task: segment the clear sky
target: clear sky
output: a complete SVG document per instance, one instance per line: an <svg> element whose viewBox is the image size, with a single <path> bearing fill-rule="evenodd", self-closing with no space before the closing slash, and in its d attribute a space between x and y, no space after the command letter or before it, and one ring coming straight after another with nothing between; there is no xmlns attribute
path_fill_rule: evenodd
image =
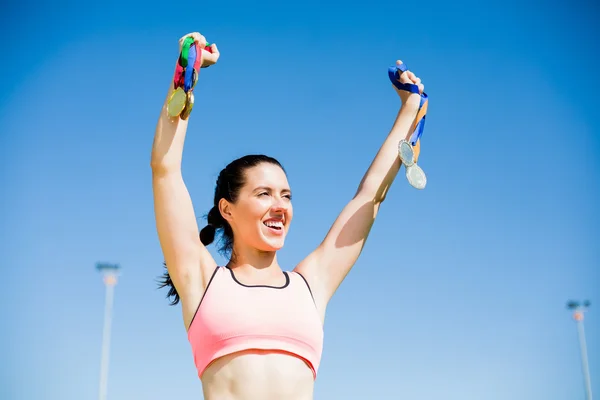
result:
<svg viewBox="0 0 600 400"><path fill-rule="evenodd" d="M280 261L289 270L319 243L339 211L350 198L392 124L400 102L388 81L386 68L400 58L424 80L430 100L420 162L429 179L425 191L412 189L400 173L382 208L361 258L330 304L327 315L324 352L315 399L574 400L585 399L576 327L564 305L568 299L591 299L586 328L594 392L600 395L600 118L598 112L598 6L589 1L572 3L515 1L341 2L178 2L125 0L102 2L4 2L0 16L2 61L0 65L0 221L2 270L0 398L14 400L85 400L97 398L104 297L104 287L94 266L97 261L119 262L124 269L116 290L109 384L109 400L202 399L201 391L178 307L171 307L156 285L163 263L154 223L149 156L155 125L173 70L180 35L199 30L223 53L218 65L201 72L183 161L184 175L200 218L210 209L216 175L230 160L248 153L266 153L279 159L287 169L294 194L295 219Z"/></svg>

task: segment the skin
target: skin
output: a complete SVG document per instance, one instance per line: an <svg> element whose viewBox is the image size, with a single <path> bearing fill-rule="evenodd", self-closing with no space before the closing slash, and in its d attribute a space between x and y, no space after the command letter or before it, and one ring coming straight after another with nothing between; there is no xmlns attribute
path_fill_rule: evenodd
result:
<svg viewBox="0 0 600 400"><path fill-rule="evenodd" d="M167 113L167 101L173 90L171 84L157 124L152 150L151 163L156 225L160 243L171 278L180 296L184 326L187 330L212 273L217 265L211 254L201 242L191 199L181 174L181 160L188 121L170 118ZM360 255L381 205L401 166L397 151L397 143L402 139L408 139L414 127L420 99L419 95L397 91L401 101L401 105L391 130L361 181L354 196L343 209L318 247L293 269L304 276L311 287L318 311L323 322L328 303ZM218 203L221 214L230 224L234 233L233 256L228 265L241 283L280 286L285 280L277 258L277 251L282 248L293 217L293 211L288 180L281 168L270 164L261 164L246 171L246 183L234 204L223 199ZM304 362L294 356L260 351L246 351L223 357L213 362L202 376L202 386L205 400L246 400L259 398L263 400L312 400L314 385L312 372ZM216 45L212 45L213 54L204 51L203 65L215 65L220 55ZM263 223L271 218L283 222L284 229L281 234L272 233ZM403 83L417 83L422 94L424 89L420 79L408 70L399 77ZM202 35L193 32L193 36L202 46L206 41Z"/></svg>

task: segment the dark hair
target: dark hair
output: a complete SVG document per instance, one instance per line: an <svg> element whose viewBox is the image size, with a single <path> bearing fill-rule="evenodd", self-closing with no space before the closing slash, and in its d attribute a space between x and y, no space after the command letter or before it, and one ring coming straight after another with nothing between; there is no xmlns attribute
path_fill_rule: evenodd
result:
<svg viewBox="0 0 600 400"><path fill-rule="evenodd" d="M268 163L279 166L285 172L283 166L274 158L264 155L247 155L231 162L221 171L217 179L214 197L213 206L206 216L207 224L200 232L199 236L203 245L207 246L214 242L217 231L221 233L221 245L218 251L225 256L230 256L233 249L234 238L232 229L228 222L222 216L219 209L219 200L224 199L232 203L236 203L240 190L246 182L245 175L246 170L262 163ZM179 302L179 296L175 287L169 275L168 271L165 271L159 284L159 288L168 287L167 298L172 298L169 304L174 305ZM167 263L163 263L165 268Z"/></svg>

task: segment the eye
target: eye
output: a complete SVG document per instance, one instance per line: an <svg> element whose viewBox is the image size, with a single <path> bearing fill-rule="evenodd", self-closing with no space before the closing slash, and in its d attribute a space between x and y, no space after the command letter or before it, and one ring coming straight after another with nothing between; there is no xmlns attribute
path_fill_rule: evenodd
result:
<svg viewBox="0 0 600 400"><path fill-rule="evenodd" d="M293 199L292 198L292 195L291 194L287 194L282 197L284 197L288 199L289 200Z"/></svg>

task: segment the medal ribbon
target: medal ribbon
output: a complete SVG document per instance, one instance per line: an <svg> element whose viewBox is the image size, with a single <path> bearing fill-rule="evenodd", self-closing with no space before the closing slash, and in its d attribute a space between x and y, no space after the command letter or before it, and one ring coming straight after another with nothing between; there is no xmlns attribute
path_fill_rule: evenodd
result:
<svg viewBox="0 0 600 400"><path fill-rule="evenodd" d="M186 63L187 67L185 69L184 79L184 83L183 87L186 94L194 85L194 75L196 63L197 55L197 51L198 47L197 44L192 44L188 49L188 53L186 56Z"/></svg>
<svg viewBox="0 0 600 400"><path fill-rule="evenodd" d="M424 129L428 104L428 96L425 92L419 95L421 98L419 107L415 121L411 129L413 132L409 140L411 145L419 147L418 143L423 133ZM417 85L400 82L400 75L407 70L406 64L401 64L401 65L388 68L388 76L393 85L399 90L406 91L412 93L419 94L419 90Z"/></svg>
<svg viewBox="0 0 600 400"><path fill-rule="evenodd" d="M202 68L202 50L197 42L195 44L193 37L185 37L176 67L175 73L173 79L174 89L180 88L181 86L186 93L194 87L199 75L200 68ZM206 47L207 51L212 52L212 51L207 42Z"/></svg>

